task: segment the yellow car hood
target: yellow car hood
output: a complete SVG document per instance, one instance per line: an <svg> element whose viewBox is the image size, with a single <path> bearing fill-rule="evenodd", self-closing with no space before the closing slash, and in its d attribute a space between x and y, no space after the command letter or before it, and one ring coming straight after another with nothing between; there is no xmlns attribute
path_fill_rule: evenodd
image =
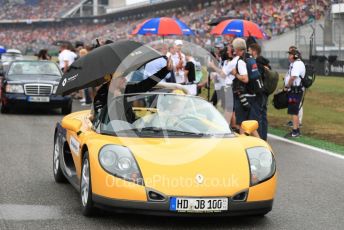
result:
<svg viewBox="0 0 344 230"><path fill-rule="evenodd" d="M232 195L241 190L248 188L250 179L248 162L244 147L238 139L242 138L233 137L233 138L161 138L148 139L142 138L134 140L130 140L131 143L122 143L126 146L129 147L136 159L143 175L145 187L154 189L167 195L190 196L217 196Z"/></svg>

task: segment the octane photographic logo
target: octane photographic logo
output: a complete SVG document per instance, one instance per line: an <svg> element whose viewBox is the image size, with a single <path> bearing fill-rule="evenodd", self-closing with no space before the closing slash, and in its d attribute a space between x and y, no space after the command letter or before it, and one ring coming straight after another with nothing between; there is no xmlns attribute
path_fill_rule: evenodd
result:
<svg viewBox="0 0 344 230"><path fill-rule="evenodd" d="M212 188L210 189L219 188L232 188L237 189L243 185L239 184L240 178L233 174L228 176L218 177L205 177L199 174L196 175L196 178L193 177L181 176L172 177L167 175L159 175L157 174L151 177L145 177L144 181L145 187L151 188L155 188L161 186L165 188L175 189L178 188ZM126 180L119 180L115 177L111 175L107 175L105 181L105 185L109 188L118 188L122 187L126 188L131 187L136 187L137 184ZM141 182L139 184L142 184L142 180Z"/></svg>
<svg viewBox="0 0 344 230"><path fill-rule="evenodd" d="M199 116L195 121L188 120L189 124L179 127L174 125L173 129L198 133L207 132L207 130L198 130L198 124L201 119L206 118L211 104L206 102L195 105L183 105L183 101L190 97L195 98L194 96L178 95L187 92L197 92L197 85L174 86L178 89L166 89L166 82L163 90L160 83L148 93L141 93L131 92L124 94L127 85L139 82L155 73L166 65L166 61L159 62L158 58L162 55L172 60L176 80L185 74L184 68L187 62L199 63L201 67L197 70L204 76L199 83L205 85L209 78L208 74L212 71L211 78L215 83L224 82L225 78L215 73L210 67L219 65L215 57L207 50L197 45L187 41L182 41L182 45L170 39L165 39L149 43L132 52L118 67L109 84L108 103L108 109L109 123L100 127L112 132L119 138L121 145L128 147L137 157L161 165L175 165L186 164L197 160L216 150L221 151L218 146L222 142L224 134L198 136L188 135L184 132L184 136L171 134L163 123L173 124L173 121L186 116L192 117ZM161 90L176 93L169 103L170 109L166 110L166 106L159 102L162 97L148 96L159 92L162 96ZM227 108L230 114L234 109L228 109L233 103L233 97L231 90L227 92L228 96L224 96L225 86L216 97L224 104L228 104ZM162 53L151 56L147 55L147 50L152 48ZM148 123L154 116L158 117L154 125ZM167 120L163 120L164 111L169 111ZM214 126L210 118L204 122L210 126ZM155 59L147 64L141 62ZM158 77L152 76L154 80L159 81ZM228 123L221 123L224 128ZM136 69L136 71L126 71L129 69ZM200 111L192 111L193 107ZM165 78L171 77L170 72ZM195 101L200 102L196 97ZM151 128L148 132L146 128Z"/></svg>

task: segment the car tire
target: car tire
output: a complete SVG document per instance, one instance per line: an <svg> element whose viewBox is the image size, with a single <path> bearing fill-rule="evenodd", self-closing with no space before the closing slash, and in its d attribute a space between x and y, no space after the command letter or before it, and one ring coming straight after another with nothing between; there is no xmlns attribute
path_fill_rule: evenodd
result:
<svg viewBox="0 0 344 230"><path fill-rule="evenodd" d="M61 166L60 155L61 147L58 142L58 138L56 137L54 141L53 159L53 171L55 182L60 183L66 183L67 181L66 177L65 176L62 171Z"/></svg>
<svg viewBox="0 0 344 230"><path fill-rule="evenodd" d="M70 114L72 111L72 103L68 103L68 104L62 107L61 109L61 113L64 115Z"/></svg>
<svg viewBox="0 0 344 230"><path fill-rule="evenodd" d="M9 107L2 104L1 107L1 113L4 114L9 113Z"/></svg>
<svg viewBox="0 0 344 230"><path fill-rule="evenodd" d="M87 150L84 155L82 163L82 167L80 179L80 198L82 209L82 213L83 215L88 217L93 216L95 209L92 199L92 191L91 176L89 156Z"/></svg>

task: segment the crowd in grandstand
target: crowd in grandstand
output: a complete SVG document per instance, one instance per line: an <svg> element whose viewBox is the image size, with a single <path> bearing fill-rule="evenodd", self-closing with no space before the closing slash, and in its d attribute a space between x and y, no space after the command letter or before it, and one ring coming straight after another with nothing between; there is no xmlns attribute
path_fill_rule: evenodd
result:
<svg viewBox="0 0 344 230"><path fill-rule="evenodd" d="M229 0L217 2L211 6L193 10L179 9L170 15L150 15L151 17L160 16L165 16L178 17L193 29L196 35L190 39L202 46L210 46L212 39L209 33L211 28L208 24L211 20L224 16L236 18L250 19L260 25L261 27L268 35L273 36L281 34L298 26L311 22L316 18L318 19L322 17L328 8L331 1L327 0L317 0L317 9L315 12L314 1L310 0L297 1L287 0L278 1L268 0L267 1L259 0L252 1L252 14L251 14L248 0ZM27 48L36 52L42 48L47 48L55 40L84 41L89 42L93 39L100 36L107 36L113 39L127 38L131 37L130 33L141 20L133 20L129 21L119 21L103 23L81 23L78 21L72 21L60 23L52 23L24 25L6 26L0 28L0 37L1 45L18 48L25 52ZM13 19L13 15L24 15L28 17L31 15L38 18L55 17L61 14L61 10L66 9L67 3L71 5L78 0L68 1L63 0L53 1L49 1L50 5L46 5L45 1L31 0L39 2L35 6L11 7L12 1L0 0L0 2L7 2L0 10L0 19ZM55 9L55 3L59 6ZM144 39L152 39L150 38L141 38ZM48 11L50 15L46 15ZM8 12L15 12L14 14Z"/></svg>
<svg viewBox="0 0 344 230"><path fill-rule="evenodd" d="M0 0L0 7L1 5L0 14L0 20L27 20L42 19L59 18L72 6L80 2L80 0L56 0L52 1L34 0Z"/></svg>

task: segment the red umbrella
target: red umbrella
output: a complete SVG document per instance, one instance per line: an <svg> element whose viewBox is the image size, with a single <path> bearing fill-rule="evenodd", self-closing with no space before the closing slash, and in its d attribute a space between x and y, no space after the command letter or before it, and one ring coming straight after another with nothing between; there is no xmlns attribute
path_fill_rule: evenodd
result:
<svg viewBox="0 0 344 230"><path fill-rule="evenodd" d="M267 39L269 38L267 34L255 23L250 21L237 19L230 19L220 22L217 26L212 29L211 34L216 35L226 35L238 37L247 37L251 36L256 38L259 39Z"/></svg>

